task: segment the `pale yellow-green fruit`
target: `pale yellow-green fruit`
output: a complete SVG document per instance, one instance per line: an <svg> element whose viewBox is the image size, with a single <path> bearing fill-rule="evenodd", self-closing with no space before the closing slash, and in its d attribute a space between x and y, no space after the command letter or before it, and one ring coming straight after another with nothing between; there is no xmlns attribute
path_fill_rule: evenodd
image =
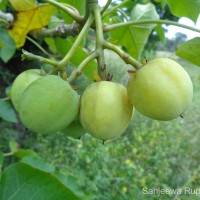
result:
<svg viewBox="0 0 200 200"><path fill-rule="evenodd" d="M170 59L166 58L158 58L154 59L143 66L138 70L132 76L128 82L127 88L129 97L135 109L144 115L150 118L158 120L171 120L183 114L186 109L188 108L192 101L193 95L193 87L192 82L188 74L183 67L176 62Z"/></svg>
<svg viewBox="0 0 200 200"><path fill-rule="evenodd" d="M22 123L29 129L37 133L51 133L59 131L63 129L71 123L76 117L78 113L79 109L79 97L77 93L73 90L69 84L58 76L52 75L46 75L35 81L27 87L23 94L21 99L20 108L19 112Z"/></svg>
<svg viewBox="0 0 200 200"><path fill-rule="evenodd" d="M14 81L11 88L11 100L16 110L19 111L19 107L21 99L21 97L24 91L31 83L39 78L41 78L40 74L40 70L38 69L31 69L27 70L18 75Z"/></svg>
<svg viewBox="0 0 200 200"><path fill-rule="evenodd" d="M129 124L132 117L133 107L128 98L127 89L122 85L117 83L105 81L93 83L86 88L81 98L80 117L81 122L86 131L96 138L104 141L108 140L113 139L121 135L125 131Z"/></svg>

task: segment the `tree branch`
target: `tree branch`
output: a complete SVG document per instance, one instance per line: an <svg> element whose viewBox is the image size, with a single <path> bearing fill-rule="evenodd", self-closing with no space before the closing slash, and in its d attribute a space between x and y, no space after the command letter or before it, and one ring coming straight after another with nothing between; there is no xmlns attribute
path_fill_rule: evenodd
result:
<svg viewBox="0 0 200 200"><path fill-rule="evenodd" d="M32 31L28 34L30 34L34 37L42 40L47 37L58 37L65 38L69 36L73 36L74 37L79 34L80 30L80 25L76 22L72 23L74 24L61 24L57 26L54 28L50 29L44 28L37 30Z"/></svg>

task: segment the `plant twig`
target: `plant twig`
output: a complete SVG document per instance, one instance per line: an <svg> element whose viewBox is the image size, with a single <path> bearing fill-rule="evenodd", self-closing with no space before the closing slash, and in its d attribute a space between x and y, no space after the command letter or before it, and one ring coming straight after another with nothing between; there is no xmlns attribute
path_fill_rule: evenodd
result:
<svg viewBox="0 0 200 200"><path fill-rule="evenodd" d="M5 97L0 100L4 101L10 100L10 97Z"/></svg>
<svg viewBox="0 0 200 200"><path fill-rule="evenodd" d="M41 62L49 64L53 66L57 67L59 63L56 61L42 57L42 56L35 55L23 49L22 48L22 53L23 53L21 57L22 57L22 60L26 59L29 60L37 60Z"/></svg>
<svg viewBox="0 0 200 200"><path fill-rule="evenodd" d="M44 28L38 30L34 30L29 33L30 34L34 37L42 40L47 37L58 37L65 38L69 36L73 36L74 37L79 34L80 30L80 25L76 22L75 22L71 24L63 24L65 23L60 24L54 28L50 29L46 28L42 27Z"/></svg>

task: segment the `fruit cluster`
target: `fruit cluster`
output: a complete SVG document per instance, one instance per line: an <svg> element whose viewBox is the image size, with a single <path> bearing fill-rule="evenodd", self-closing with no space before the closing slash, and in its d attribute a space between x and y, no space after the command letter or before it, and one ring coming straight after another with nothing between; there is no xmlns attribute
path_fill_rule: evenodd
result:
<svg viewBox="0 0 200 200"><path fill-rule="evenodd" d="M61 131L75 138L79 138L83 134L87 132L96 138L104 141L116 138L124 132L128 126L132 118L135 109L147 117L158 120L170 120L182 115L191 103L193 95L193 88L191 80L186 71L177 63L171 59L163 58L158 58L149 62L144 65L132 75L128 82L127 88L120 84L109 81L94 82L88 86L80 99L77 92L73 90L69 84L58 76L54 75L41 75L40 70L32 69L26 71L20 74L13 83L11 90L11 99L15 108L19 113L20 118L23 124L29 129L38 133L52 133ZM74 131L77 135L72 135Z"/></svg>

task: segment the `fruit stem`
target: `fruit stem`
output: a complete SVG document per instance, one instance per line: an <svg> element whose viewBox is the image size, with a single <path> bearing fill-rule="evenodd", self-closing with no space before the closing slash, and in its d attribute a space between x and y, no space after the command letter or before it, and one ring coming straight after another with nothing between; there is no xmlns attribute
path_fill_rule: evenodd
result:
<svg viewBox="0 0 200 200"><path fill-rule="evenodd" d="M65 12L73 19L80 24L83 24L84 20L85 19L81 16L77 14L78 13L74 11L76 10L75 8L73 9L68 7L64 4L57 2L53 0L44 0L44 1L49 3L57 7L58 8L59 8ZM70 7L72 7L71 5Z"/></svg>
<svg viewBox="0 0 200 200"><path fill-rule="evenodd" d="M118 23L110 25L105 26L103 30L105 32L109 32L122 27L138 25L145 24L163 24L172 25L180 27L194 31L200 33L200 29L195 28L187 25L182 24L177 22L165 20L142 20L138 21L133 21Z"/></svg>
<svg viewBox="0 0 200 200"><path fill-rule="evenodd" d="M88 63L94 59L98 57L98 53L95 51L93 52L85 59L84 59L78 67L78 68L73 71L72 72L67 80L69 84L70 83L73 82L76 78L82 74L82 72L85 68Z"/></svg>
<svg viewBox="0 0 200 200"><path fill-rule="evenodd" d="M96 30L96 51L98 54L97 63L98 61L98 75L100 76L101 80L105 80L106 78L106 67L104 54L103 50L104 51L103 47L104 39L103 30L103 26L101 17L100 8L98 4L99 3L94 3L93 6L92 10L94 14Z"/></svg>
<svg viewBox="0 0 200 200"><path fill-rule="evenodd" d="M94 20L94 16L92 15L90 15L87 20L80 33L77 37L77 38L73 44L71 48L66 55L59 63L59 64L58 68L61 69L65 68L67 63L71 58L75 52L76 50L79 46L86 34L86 33L92 24Z"/></svg>
<svg viewBox="0 0 200 200"><path fill-rule="evenodd" d="M103 46L106 49L112 50L113 51L120 56L123 61L127 64L131 64L134 68L139 69L142 65L139 61L130 56L129 54L125 52L115 45L112 44L106 41L104 41Z"/></svg>

